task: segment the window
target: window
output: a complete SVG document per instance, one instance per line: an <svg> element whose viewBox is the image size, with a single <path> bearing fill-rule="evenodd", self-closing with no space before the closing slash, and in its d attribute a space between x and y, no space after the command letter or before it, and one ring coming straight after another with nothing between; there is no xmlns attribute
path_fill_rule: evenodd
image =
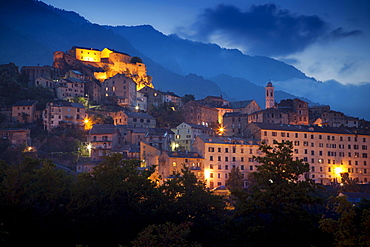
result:
<svg viewBox="0 0 370 247"><path fill-rule="evenodd" d="M213 164L210 164L210 169L213 169Z"/></svg>
<svg viewBox="0 0 370 247"><path fill-rule="evenodd" d="M221 161L221 156L218 156L218 161Z"/></svg>
<svg viewBox="0 0 370 247"><path fill-rule="evenodd" d="M297 146L299 146L299 141L294 141L294 145Z"/></svg>
<svg viewBox="0 0 370 247"><path fill-rule="evenodd" d="M228 162L229 161L227 156L226 158L225 156L225 162Z"/></svg>
<svg viewBox="0 0 370 247"><path fill-rule="evenodd" d="M367 153L363 153L362 156L362 158L368 158L368 157Z"/></svg>
<svg viewBox="0 0 370 247"><path fill-rule="evenodd" d="M232 157L232 161L235 162L236 162L236 157Z"/></svg>
<svg viewBox="0 0 370 247"><path fill-rule="evenodd" d="M213 156L210 156L209 160L212 161L213 161Z"/></svg>
<svg viewBox="0 0 370 247"><path fill-rule="evenodd" d="M213 173L210 173L210 178L213 178Z"/></svg>
<svg viewBox="0 0 370 247"><path fill-rule="evenodd" d="M251 164L250 168L251 172L253 170L253 166Z"/></svg>
<svg viewBox="0 0 370 247"><path fill-rule="evenodd" d="M277 136L277 132L272 132L272 136Z"/></svg>
<svg viewBox="0 0 370 247"><path fill-rule="evenodd" d="M311 172L315 172L315 167L313 166L311 166Z"/></svg>
<svg viewBox="0 0 370 247"><path fill-rule="evenodd" d="M314 150L311 150L311 155L315 155L315 154Z"/></svg>
<svg viewBox="0 0 370 247"><path fill-rule="evenodd" d="M225 170L228 170L228 165L225 165Z"/></svg>
<svg viewBox="0 0 370 247"><path fill-rule="evenodd" d="M225 148L225 153L228 153L228 148Z"/></svg>
<svg viewBox="0 0 370 247"><path fill-rule="evenodd" d="M241 170L244 170L244 165L241 165Z"/></svg>
<svg viewBox="0 0 370 247"><path fill-rule="evenodd" d="M322 135L319 135L319 139L322 139Z"/></svg>
<svg viewBox="0 0 370 247"><path fill-rule="evenodd" d="M221 152L221 148L218 148L218 152Z"/></svg>
<svg viewBox="0 0 370 247"><path fill-rule="evenodd" d="M233 154L234 153L236 153L236 148L234 146L232 149Z"/></svg>
<svg viewBox="0 0 370 247"><path fill-rule="evenodd" d="M208 152L214 152L214 148L213 147L209 147L208 150Z"/></svg>
<svg viewBox="0 0 370 247"><path fill-rule="evenodd" d="M218 170L221 170L221 165L218 165Z"/></svg>

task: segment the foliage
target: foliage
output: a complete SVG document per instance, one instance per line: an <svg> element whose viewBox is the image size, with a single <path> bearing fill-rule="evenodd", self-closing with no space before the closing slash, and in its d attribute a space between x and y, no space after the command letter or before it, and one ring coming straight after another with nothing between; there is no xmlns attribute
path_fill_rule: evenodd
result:
<svg viewBox="0 0 370 247"><path fill-rule="evenodd" d="M243 179L241 171L240 172L239 167L233 167L230 172L227 180L226 181L226 185L229 190L233 193L233 192L242 190L243 188Z"/></svg>
<svg viewBox="0 0 370 247"><path fill-rule="evenodd" d="M156 106L152 105L149 108L148 113L152 116L156 118L158 128L159 127L175 127L177 126L184 121L184 119L181 110L172 102L166 102L160 106Z"/></svg>
<svg viewBox="0 0 370 247"><path fill-rule="evenodd" d="M188 246L199 247L202 245L195 243L191 243L186 240L190 232L190 227L191 223L189 222L182 223L178 225L170 222L166 222L165 224L155 225L151 225L146 228L141 232L139 234L137 238L132 242L134 247L150 247L154 246L159 247L184 247Z"/></svg>
<svg viewBox="0 0 370 247"><path fill-rule="evenodd" d="M195 96L192 94L186 94L182 97L183 103L184 104L190 101L195 101Z"/></svg>
<svg viewBox="0 0 370 247"><path fill-rule="evenodd" d="M293 246L299 238L303 238L313 232L315 228L313 224L314 216L310 214L307 208L312 205L318 202L312 195L319 187L311 180L303 177L304 173L309 171L309 165L301 160L294 161L292 155L292 142L287 142L281 143L275 142L273 147L263 144L259 148L264 155L256 157L252 157L261 164L257 167L257 172L251 173L251 179L254 183L251 189L253 194L239 194L239 200L236 208L235 219L239 228L243 228L242 232L251 236L250 243L258 245ZM309 245L311 240L301 244Z"/></svg>
<svg viewBox="0 0 370 247"><path fill-rule="evenodd" d="M368 207L364 209L356 208L347 200L345 196L340 196L338 197L332 197L329 206L330 209L335 216L330 218L325 218L320 221L320 227L324 233L325 232L332 234L334 241L334 245L338 247L355 246L370 246L370 208Z"/></svg>

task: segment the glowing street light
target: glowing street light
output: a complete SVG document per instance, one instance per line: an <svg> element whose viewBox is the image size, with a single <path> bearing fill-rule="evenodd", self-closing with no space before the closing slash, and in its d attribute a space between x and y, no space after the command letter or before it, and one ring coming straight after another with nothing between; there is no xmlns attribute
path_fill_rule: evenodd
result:
<svg viewBox="0 0 370 247"><path fill-rule="evenodd" d="M224 134L225 130L226 129L222 126L220 126L220 128L218 130L218 135L222 136Z"/></svg>
<svg viewBox="0 0 370 247"><path fill-rule="evenodd" d="M90 130L92 128L92 124L93 125L91 120L87 117L85 117L83 123L84 121L84 129L86 130Z"/></svg>

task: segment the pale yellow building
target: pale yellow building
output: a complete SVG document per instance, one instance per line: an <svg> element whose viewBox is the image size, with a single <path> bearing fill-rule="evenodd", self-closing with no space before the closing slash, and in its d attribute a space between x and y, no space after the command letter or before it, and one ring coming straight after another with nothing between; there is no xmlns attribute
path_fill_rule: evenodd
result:
<svg viewBox="0 0 370 247"><path fill-rule="evenodd" d="M174 151L192 151L192 146L197 135L198 136L213 136L216 134L214 130L205 126L196 124L188 123L183 122L174 129L171 130L175 133L175 137L174 140L171 145L171 150Z"/></svg>
<svg viewBox="0 0 370 247"><path fill-rule="evenodd" d="M197 136L193 146L193 150L200 154L204 159L204 180L208 188L213 189L218 187L225 186L230 172L233 167L238 167L242 174L243 178L243 186L248 187L248 174L257 170L258 163L253 160L253 155L259 155L260 151L258 150L259 146L255 141L239 138L217 137L203 137Z"/></svg>
<svg viewBox="0 0 370 247"><path fill-rule="evenodd" d="M188 167L190 171L194 173L197 178L202 181L204 180L204 162L203 164L204 159L201 155L196 152L189 152L185 151L183 152L163 152L159 158L159 162L158 173L162 181L174 178L177 173L181 174L181 170L184 166Z"/></svg>
<svg viewBox="0 0 370 247"><path fill-rule="evenodd" d="M286 141L292 141L294 146L293 149L293 158L297 160L301 159L310 164L310 172L304 175L314 180L317 183L328 184L341 182L341 173L348 173L349 177L354 179L359 183L370 183L370 172L369 168L370 162L370 135L366 135L354 133L345 128L293 125L258 123L252 123L247 126L248 137L256 139L272 145L274 140L279 142Z"/></svg>

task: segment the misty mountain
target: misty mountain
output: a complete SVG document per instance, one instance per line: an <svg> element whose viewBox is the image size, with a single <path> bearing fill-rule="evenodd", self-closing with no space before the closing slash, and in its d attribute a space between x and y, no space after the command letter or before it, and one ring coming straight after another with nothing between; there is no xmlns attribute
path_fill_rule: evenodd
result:
<svg viewBox="0 0 370 247"><path fill-rule="evenodd" d="M235 49L225 49L213 44L208 44L182 39L175 35L165 35L148 25L131 27L121 26L116 27L93 24L80 15L76 13L55 8L38 1L30 0L16 0L12 1L0 0L0 31L2 35L0 42L0 64L12 62L19 66L32 65L51 65L54 51L66 51L73 46L92 47L100 50L106 47L140 57L147 66L148 74L153 77L153 83L156 88L165 91L172 91L181 96L185 94L193 94L198 98L203 98L209 95L223 95L225 99L232 100L254 99L263 107L264 87L269 80L276 86L276 100L298 97L305 98L311 104L315 102L331 105L332 109L342 111L346 114L370 119L370 106L357 96L369 90L367 85L352 87L330 82L322 83L310 78L294 67L285 63L271 58L260 56L248 56ZM342 94L353 100L343 104Z"/></svg>
<svg viewBox="0 0 370 247"><path fill-rule="evenodd" d="M248 56L235 49L228 49L222 48L215 44L208 44L182 39L175 35L166 36L147 24L142 26L128 27L122 26L114 27L106 26L117 34L121 35L127 39L134 47L162 65L176 73L185 74L193 73L207 77L213 77L222 74L227 74L236 77L244 78L259 85L265 85L270 80L287 80L293 78L298 78L302 79L307 78L304 73L292 66L282 62L267 57L259 56Z"/></svg>

